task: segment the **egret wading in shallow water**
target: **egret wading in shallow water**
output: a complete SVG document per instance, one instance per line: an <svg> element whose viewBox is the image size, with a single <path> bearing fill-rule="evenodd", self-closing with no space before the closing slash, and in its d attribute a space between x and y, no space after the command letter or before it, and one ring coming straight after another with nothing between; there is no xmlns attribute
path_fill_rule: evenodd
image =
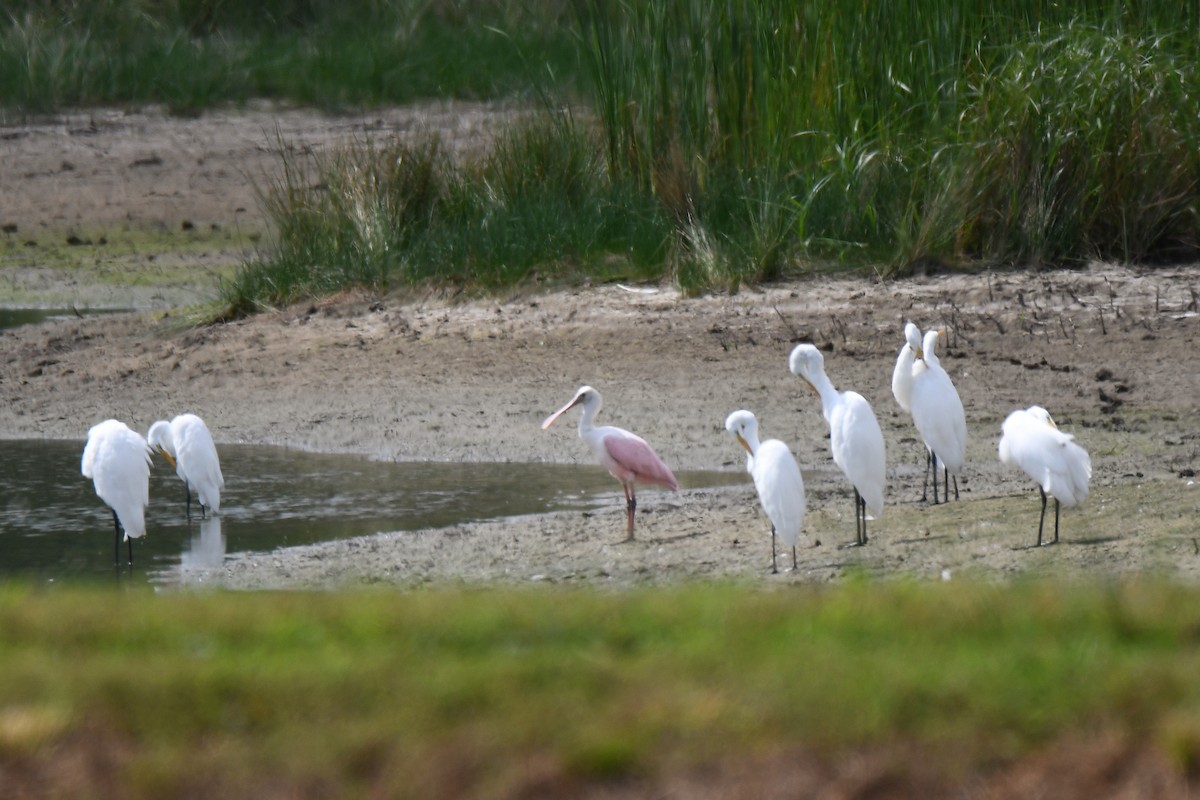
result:
<svg viewBox="0 0 1200 800"><path fill-rule="evenodd" d="M176 470L178 476L184 482L187 518L191 518L190 509L191 489L195 488L201 508L201 517L205 516L204 508L211 509L214 514L220 512L220 495L224 482L214 441L208 428L201 418L191 413L177 416L169 422L157 420L148 431L147 440L151 448L163 456Z"/></svg>
<svg viewBox="0 0 1200 800"><path fill-rule="evenodd" d="M892 393L898 405L907 413L911 414L913 368L918 354L922 348L922 337L919 327L910 321L905 323L904 332L906 342L899 352L893 372L892 381ZM932 455L928 447L925 447L926 463L923 481L922 501L927 500L927 487L932 461Z"/></svg>
<svg viewBox="0 0 1200 800"><path fill-rule="evenodd" d="M866 545L868 511L872 519L882 515L886 465L885 443L878 421L868 401L855 391L837 391L824 371L824 360L820 351L811 344L799 344L793 350L789 359L790 370L804 380L820 397L824 416L830 428L830 446L834 461L854 486L856 529L856 545Z"/></svg>
<svg viewBox="0 0 1200 800"><path fill-rule="evenodd" d="M634 523L636 508L635 483L654 484L673 491L678 489L676 478L668 467L642 438L626 430L612 426L594 426L594 420L602 406L602 397L596 389L586 385L579 388L571 401L543 421L541 428L545 430L564 413L577 405L583 406L578 428L579 436L586 442L598 462L622 484L626 500L627 518L627 540L634 539Z"/></svg>
<svg viewBox="0 0 1200 800"><path fill-rule="evenodd" d="M794 571L797 567L796 547L806 510L804 488L800 468L788 446L775 438L759 443L757 419L749 410L739 410L730 414L725 421L725 427L747 451L747 470L751 475L762 506L771 522L772 543L771 572L777 573L775 540L777 535L792 549Z"/></svg>
<svg viewBox="0 0 1200 800"><path fill-rule="evenodd" d="M931 330L926 332L912 370L911 409L914 422L932 456L934 504L938 503L937 473L939 459L945 472L945 501L949 500L950 478L954 476L955 500L959 499L956 477L961 474L965 460L967 433L964 408L954 385L936 355L936 344L941 331Z"/></svg>
<svg viewBox="0 0 1200 800"><path fill-rule="evenodd" d="M93 480L95 492L112 510L114 525L114 564L119 564L119 544L123 535L127 543L129 564L133 563L132 540L146 535L145 511L149 498L149 481L151 452L144 438L121 422L109 419L90 427L81 462L82 476Z"/></svg>
<svg viewBox="0 0 1200 800"><path fill-rule="evenodd" d="M999 445L999 458L1003 463L1016 465L1038 484L1041 495L1041 513L1039 524L1037 546L1043 545L1043 530L1048 494L1055 498L1055 525L1053 543L1059 542L1059 505L1073 507L1087 499L1091 472L1090 458L1087 452L1073 441L1073 436L1060 431L1047 410L1039 405L1011 412L1002 424L1002 435Z"/></svg>

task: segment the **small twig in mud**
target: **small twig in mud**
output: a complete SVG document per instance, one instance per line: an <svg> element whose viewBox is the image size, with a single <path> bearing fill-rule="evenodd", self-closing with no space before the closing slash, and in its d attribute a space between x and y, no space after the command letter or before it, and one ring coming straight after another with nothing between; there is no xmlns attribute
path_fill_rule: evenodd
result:
<svg viewBox="0 0 1200 800"><path fill-rule="evenodd" d="M801 339L798 332L790 323L776 305L772 307L788 331L790 336L790 341L797 342Z"/></svg>
<svg viewBox="0 0 1200 800"><path fill-rule="evenodd" d="M1188 307L1188 310L1195 311L1199 309L1198 302L1197 293L1195 289L1189 285L1188 289L1191 296L1191 301Z"/></svg>
<svg viewBox="0 0 1200 800"><path fill-rule="evenodd" d="M836 327L842 339L844 348L848 342L848 337L846 333L844 324L842 323L840 319L835 317L832 322Z"/></svg>
<svg viewBox="0 0 1200 800"><path fill-rule="evenodd" d="M991 314L979 314L980 319L985 319L991 322L996 326L998 333L1002 336L1006 334L1006 329L1000 320Z"/></svg>
<svg viewBox="0 0 1200 800"><path fill-rule="evenodd" d="M1098 311L1102 335L1107 335L1107 332L1102 308L1097 308L1097 312Z"/></svg>
<svg viewBox="0 0 1200 800"><path fill-rule="evenodd" d="M994 302L994 299L992 283L992 277L990 273L987 274L988 292L989 302Z"/></svg>

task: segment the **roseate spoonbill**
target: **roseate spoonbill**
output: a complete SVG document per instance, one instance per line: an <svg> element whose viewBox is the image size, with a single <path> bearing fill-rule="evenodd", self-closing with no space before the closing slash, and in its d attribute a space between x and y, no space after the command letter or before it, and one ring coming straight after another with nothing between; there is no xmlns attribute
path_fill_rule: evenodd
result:
<svg viewBox="0 0 1200 800"><path fill-rule="evenodd" d="M112 510L114 525L114 564L119 564L119 544L123 534L127 543L129 564L133 564L132 539L144 536L146 532L144 512L149 500L150 449L142 436L117 420L109 419L90 427L81 462L82 475L93 480L95 492Z"/></svg>
<svg viewBox="0 0 1200 800"><path fill-rule="evenodd" d="M201 418L193 414L188 413L174 417L169 423L161 420L154 423L148 431L147 440L152 449L163 456L176 470L178 476L184 483L187 516L190 520L190 503L191 489L195 487L203 518L205 508L210 508L215 515L220 509L220 495L224 482L215 445L209 429Z"/></svg>
<svg viewBox="0 0 1200 800"><path fill-rule="evenodd" d="M873 519L880 516L883 509L886 464L885 443L878 421L868 401L861 395L852 391L838 392L825 373L823 355L814 345L798 344L790 354L789 365L792 372L802 378L820 397L824 416L830 429L832 455L835 462L854 486L856 525L856 546L867 544L868 511Z"/></svg>
<svg viewBox="0 0 1200 800"><path fill-rule="evenodd" d="M963 405L951 379L942 366L936 354L936 344L941 331L931 330L926 332L912 370L911 409L914 422L932 456L932 466L934 493L934 504L938 504L937 471L939 458L945 471L945 500L949 501L950 476L962 474L967 440L967 429ZM955 476L955 500L959 499L957 481Z"/></svg>
<svg viewBox="0 0 1200 800"><path fill-rule="evenodd" d="M747 410L739 410L730 414L725 421L725 427L747 451L747 470L751 475L762 506L771 522L772 546L772 573L777 573L775 540L777 534L792 551L794 571L797 567L796 547L806 510L804 487L800 469L796 460L788 446L780 440L770 439L760 443L758 436L758 425L755 415Z"/></svg>
<svg viewBox="0 0 1200 800"><path fill-rule="evenodd" d="M585 385L578 389L572 400L544 420L541 426L544 431L559 417L574 406L581 405L582 411L578 427L579 436L586 442L595 457L622 485L626 499L627 515L627 540L634 539L634 523L636 508L635 486L637 482L657 485L674 491L678 489L677 480L669 468L642 438L626 430L612 426L595 427L594 420L603 405L600 393L592 387Z"/></svg>
<svg viewBox="0 0 1200 800"><path fill-rule="evenodd" d="M1041 495L1041 509L1037 546L1043 545L1043 529L1048 493L1055 498L1055 526L1053 543L1059 542L1059 505L1072 507L1086 500L1091 472L1090 458L1087 452L1073 441L1073 436L1060 431L1047 410L1037 405L1013 411L1002 424L1002 435L999 445L999 458L1003 463L1016 465L1038 484Z"/></svg>

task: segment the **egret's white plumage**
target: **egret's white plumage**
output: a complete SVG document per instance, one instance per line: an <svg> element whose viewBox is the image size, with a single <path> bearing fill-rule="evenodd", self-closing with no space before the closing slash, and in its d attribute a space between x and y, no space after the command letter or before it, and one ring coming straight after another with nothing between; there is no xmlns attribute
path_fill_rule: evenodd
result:
<svg viewBox="0 0 1200 800"><path fill-rule="evenodd" d="M1074 437L1059 430L1047 410L1039 405L1013 411L1002 424L1002 435L999 445L999 458L1003 463L1016 465L1038 484L1042 500L1042 505L1037 544L1042 545L1047 493L1055 498L1055 529L1054 542L1058 543L1058 524L1059 504L1072 507L1083 502L1088 496L1091 467L1089 455L1084 449L1073 441Z"/></svg>
<svg viewBox="0 0 1200 800"><path fill-rule="evenodd" d="M176 469L177 474L184 483L189 517L190 513L190 490L195 488L201 507L211 509L213 513L220 513L220 496L224 483L217 452L211 433L202 418L189 413L174 417L169 423L161 420L154 423L148 431L147 440L151 447L166 458Z"/></svg>
<svg viewBox="0 0 1200 800"><path fill-rule="evenodd" d="M586 385L579 388L571 401L545 419L541 426L544 431L560 416L576 405L583 406L578 428L579 436L586 442L596 459L622 484L627 504L627 539L634 539L634 521L636 509L635 484L639 482L656 485L672 490L678 490L676 478L664 462L642 438L626 430L612 426L594 426L594 420L602 406L602 397L596 389Z"/></svg>
<svg viewBox="0 0 1200 800"><path fill-rule="evenodd" d="M830 447L835 462L854 486L855 492L857 544L865 544L867 540L866 530L867 512L873 517L881 516L883 508L886 468L885 442L877 419L868 401L861 395L852 391L838 392L825 374L823 356L817 348L809 343L795 346L789 358L790 371L801 377L821 398L823 414L830 428Z"/></svg>
<svg viewBox="0 0 1200 800"><path fill-rule="evenodd" d="M799 465L787 445L774 438L759 443L757 418L749 410L739 410L730 414L725 421L725 427L747 451L747 470L751 475L763 508L772 524L772 572L776 572L774 538L776 534L792 549L794 569L797 565L796 548L806 509L804 487Z"/></svg>
<svg viewBox="0 0 1200 800"><path fill-rule="evenodd" d="M899 352L892 376L892 391L898 405L911 415L913 370L922 346L922 335L918 326L911 322L906 322L904 329L905 344ZM923 485L922 500L926 499L929 474L932 464L932 455L928 447L925 447L926 463Z"/></svg>
<svg viewBox="0 0 1200 800"><path fill-rule="evenodd" d="M911 412L912 378L913 366L922 345L920 328L910 321L905 323L904 332L906 342L899 352L893 372L892 381L892 391L897 404L906 412Z"/></svg>
<svg viewBox="0 0 1200 800"><path fill-rule="evenodd" d="M949 475L960 476L964 465L967 440L967 429L963 405L955 387L936 354L936 346L940 331L932 330L926 332L912 369L911 410L914 422L933 458L934 502L938 503L937 482L937 466L939 459ZM945 485L947 501L949 498L949 483Z"/></svg>
<svg viewBox="0 0 1200 800"><path fill-rule="evenodd" d="M96 493L112 510L114 515L114 561L120 560L116 550L123 535L128 544L130 564L132 561L132 539L145 536L145 511L149 498L150 450L145 439L123 423L113 419L109 419L90 427L81 462L81 472L84 477L92 479Z"/></svg>

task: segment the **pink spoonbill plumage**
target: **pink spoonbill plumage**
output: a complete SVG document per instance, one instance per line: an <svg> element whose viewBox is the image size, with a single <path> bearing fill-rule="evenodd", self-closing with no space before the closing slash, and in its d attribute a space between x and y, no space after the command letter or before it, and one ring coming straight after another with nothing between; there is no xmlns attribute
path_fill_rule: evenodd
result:
<svg viewBox="0 0 1200 800"><path fill-rule="evenodd" d="M544 431L563 414L577 405L582 407L578 431L600 465L622 484L626 500L627 522L627 540L633 540L636 506L635 483L656 485L673 491L678 489L678 482L670 469L644 439L628 431L614 426L595 426L594 421L602 406L601 394L594 388L586 385L580 387L568 403L544 420L541 427Z"/></svg>

